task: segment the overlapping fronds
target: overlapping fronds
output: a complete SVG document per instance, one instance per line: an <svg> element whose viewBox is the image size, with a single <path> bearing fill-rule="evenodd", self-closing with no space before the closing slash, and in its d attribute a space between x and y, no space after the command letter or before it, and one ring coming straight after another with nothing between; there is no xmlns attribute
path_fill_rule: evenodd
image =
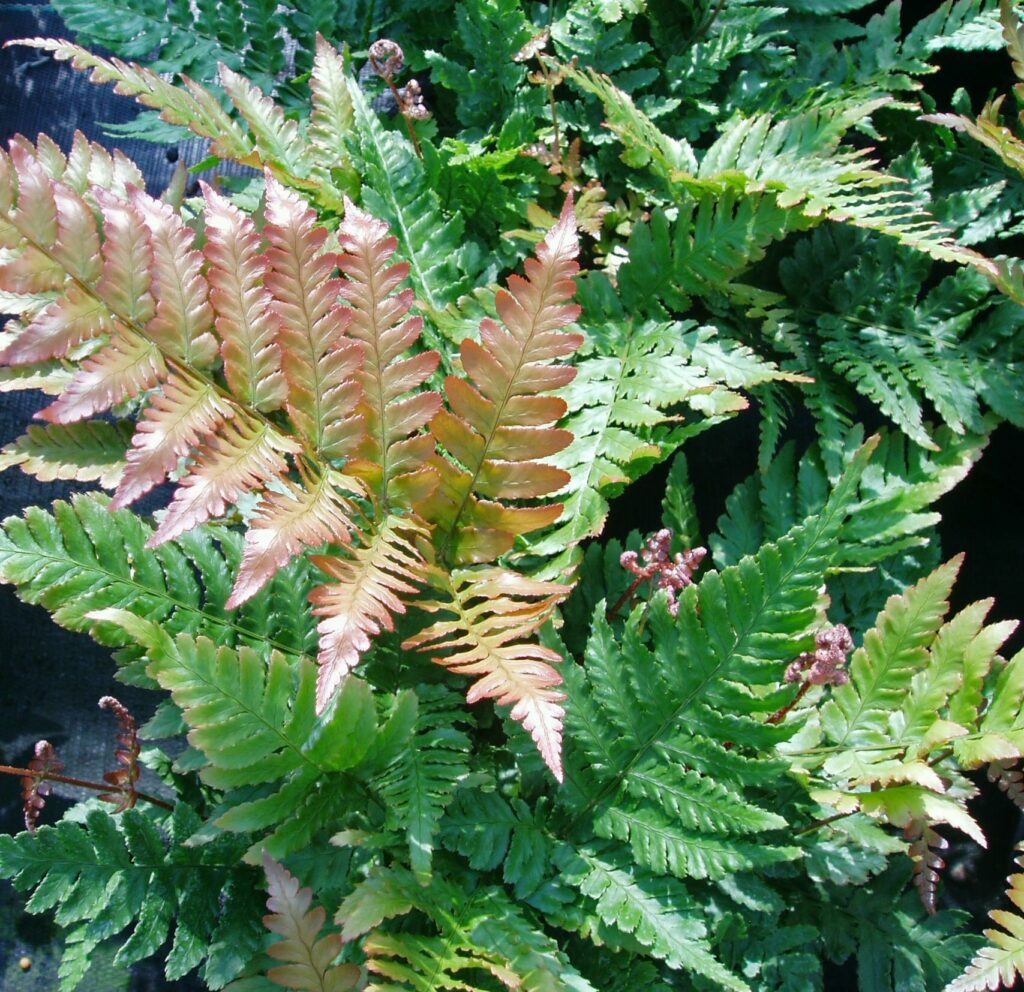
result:
<svg viewBox="0 0 1024 992"><path fill-rule="evenodd" d="M928 260L911 256L892 243L879 243L866 258L862 254L863 237L835 229L814 232L779 268L797 323L786 328L787 346L796 353L798 367L805 355L821 355L812 371L819 383L809 388L829 406L837 406L831 394L850 395L850 387L871 400L912 439L924 447L937 447L925 423L934 407L943 423L959 434L983 432L985 406L1018 425L1024 423L1024 410L1016 383L1022 357L1019 342L1020 308L992 292L980 274L963 268L932 286Z"/></svg>
<svg viewBox="0 0 1024 992"><path fill-rule="evenodd" d="M74 989L85 976L100 942L114 935L125 935L115 963L122 968L153 954L170 938L166 972L172 981L203 965L202 976L211 988L223 988L259 949L259 933L246 924L245 917L255 906L252 882L237 862L239 843L229 838L195 849L184 844L200 823L194 812L180 804L168 822L162 824L147 812L129 809L115 817L99 809L90 809L80 823L65 820L54 827L43 826L34 834L0 835L3 874L20 890L35 889L27 908L34 913L56 909L58 920L70 930L60 969L60 990ZM200 895L197 876L210 879L225 892L224 902Z"/></svg>
<svg viewBox="0 0 1024 992"><path fill-rule="evenodd" d="M433 460L441 478L440 489L424 503L422 513L436 525L435 543L441 559L459 565L492 561L512 547L515 537L553 522L561 512L561 504L509 505L511 501L539 499L559 489L569 481L568 473L537 460L567 447L572 435L550 426L566 412L565 400L542 395L571 382L576 370L555 360L572 354L583 342L582 335L561 330L578 316L580 308L571 303L579 248L571 201L567 201L560 220L538 247L536 258L526 260L526 279L513 274L506 290L498 291L496 305L502 323L486 317L481 326L481 344L466 338L461 345L462 363L469 380L449 374L444 385L451 410L439 410L429 425L447 456Z"/></svg>
<svg viewBox="0 0 1024 992"><path fill-rule="evenodd" d="M348 556L314 556L313 561L332 581L318 587L311 595L315 616L323 617L318 626L320 637L319 659L321 667L317 694L321 709L369 647L373 638L383 630L394 630L394 615L406 612L404 599L416 592L423 577L424 560L416 542L425 536L425 529L413 518L390 516L381 523L365 547L353 548Z"/></svg>
<svg viewBox="0 0 1024 992"><path fill-rule="evenodd" d="M670 196L684 202L688 196L700 200L709 193L721 196L732 189L746 196L774 195L774 207L797 211L803 218L794 225L805 226L831 220L882 233L933 258L970 265L990 279L996 279L996 268L987 258L960 246L909 194L899 188L899 180L875 168L877 163L864 151L840 145L845 132L889 101L883 99L839 106L835 109L812 109L792 118L775 120L770 114L735 118L726 124L715 143L702 155L699 165L692 149L684 142L667 137L607 76L566 66L565 70L578 86L602 99L610 128L625 146L628 164L649 168L660 178Z"/></svg>
<svg viewBox="0 0 1024 992"><path fill-rule="evenodd" d="M574 852L563 848L556 859L566 881L594 903L598 915L609 926L632 935L657 958L663 960L672 968L694 972L714 982L716 987L742 992L749 992L750 986L715 959L707 942L707 928L693 898L683 885L671 878L654 876L639 870L631 871L618 867L614 844L602 848L583 847Z"/></svg>
<svg viewBox="0 0 1024 992"><path fill-rule="evenodd" d="M965 477L987 446L988 433L958 436L944 426L936 432L936 452L912 444L901 434L882 432L877 450L861 478L857 501L839 532L835 567L872 565L912 548L925 546L930 540L930 531L941 519L933 508L936 501ZM788 442L764 469L741 483L726 500L726 509L709 541L716 563L722 566L736 564L744 555L753 554L764 542L774 540L823 505L839 459L817 444L799 455L795 443ZM857 428L842 439L842 460L862 443L864 430Z"/></svg>
<svg viewBox="0 0 1024 992"><path fill-rule="evenodd" d="M79 494L70 503L56 502L52 514L40 509L29 509L23 518L7 518L0 532L0 580L14 585L23 601L45 605L57 623L73 631L89 632L102 643L119 648L130 643L118 629L89 619L90 612L113 607L127 609L158 623L171 635L186 631L207 636L219 644L273 647L290 654L309 653L315 644L315 629L303 605L311 583L312 568L301 559L277 576L271 584L235 614L227 612L228 578L237 568L242 555L242 539L224 528L213 535L202 529L151 550L147 548L153 529L129 511L111 511L106 497Z"/></svg>
<svg viewBox="0 0 1024 992"><path fill-rule="evenodd" d="M788 662L798 654L819 616L819 589L834 552L835 537L848 511L873 444L860 450L821 512L735 566L711 573L679 593L676 617L657 599L646 613L636 609L620 635L608 624L599 605L587 649L587 667L567 666L568 718L567 789L561 799L573 813L573 822L592 822L596 835L629 843L637 862L659 874L715 879L758 865L794 857L795 850L750 837L782 828L787 821L752 800L750 786L786 771L765 757L748 765L740 755L748 749L755 753L787 735L758 717L779 706L775 692L751 692L751 687L778 685Z"/></svg>
<svg viewBox="0 0 1024 992"><path fill-rule="evenodd" d="M435 876L430 884L423 887L407 869L395 867L372 874L343 901L337 915L345 943L361 937L369 971L383 980L375 983L379 989L408 992L446 985L470 992L482 992L479 974L492 976L506 986L536 992L551 988L563 988L578 992L595 992L594 987L579 974L553 940L539 932L500 888L483 885L470 894L456 883ZM426 920L393 931L381 925L416 909Z"/></svg>
<svg viewBox="0 0 1024 992"><path fill-rule="evenodd" d="M396 706L383 726L379 726L373 694L365 682L349 678L330 711L319 721L316 710L316 667L306 658L294 667L281 653L272 653L268 660L252 649L220 647L206 637L170 636L156 625L123 609L97 611L91 619L119 627L148 652L150 676L170 693L189 729L189 743L204 756L200 774L205 782L222 791L242 790L215 821L217 828L236 833L270 833L250 847L245 858L258 863L263 848L277 858L301 848L314 834L328 826L360 790L351 772L366 760L386 761L404 740L402 728L409 728L403 705ZM251 786L269 786L261 798L251 799ZM325 778L331 782L328 796L320 792Z"/></svg>
<svg viewBox="0 0 1024 992"><path fill-rule="evenodd" d="M818 756L811 750L800 760L820 770L827 787L816 794L819 801L846 811L860 810L922 836L922 824L948 823L985 845L985 836L964 805L962 778L949 757L955 754L960 768L971 768L999 757L1014 757L1019 753L1011 741L997 732L997 725L1015 725L1021 719L1019 698L1002 697L1001 713L987 729L979 715L982 687L992 669L1005 678L1015 678L1017 662L1006 664L997 653L1017 625L1013 623L984 624L992 601L975 602L945 622L949 595L962 561L962 555L939 567L902 595L892 596L850 661L848 682L836 685L820 709L820 728L831 747Z"/></svg>
<svg viewBox="0 0 1024 992"><path fill-rule="evenodd" d="M646 472L654 464L667 458L685 439L748 407L748 400L739 390L752 389L766 382L795 378L745 347L718 335L713 327L699 327L691 322L665 323L635 319L620 308L602 314L600 302L608 299L604 277L598 274L587 279L581 298L589 320L588 341L577 365L578 377L559 393L573 412L562 423L575 436L570 446L547 461L569 472L570 482L558 493L565 503L556 528L528 540L533 552L553 554L602 531L607 513L607 496ZM622 281L635 262L622 270Z"/></svg>
<svg viewBox="0 0 1024 992"><path fill-rule="evenodd" d="M467 722L458 696L442 687L420 686L417 691L419 702L417 723L410 746L389 766L376 787L386 805L389 829L403 829L408 840L409 866L422 883L429 882L432 872L432 858L441 818L461 780L469 773L468 754L471 746L469 736L455 724Z"/></svg>
<svg viewBox="0 0 1024 992"><path fill-rule="evenodd" d="M341 934L333 933L321 936L327 914L321 906L312 907L313 890L301 886L296 878L268 854L264 852L263 862L269 896L266 906L271 912L263 918L264 925L273 933L283 938L270 946L267 953L275 959L286 963L271 968L266 975L271 981L284 988L309 992L348 992L359 987L361 969L354 964L331 965L342 947Z"/></svg>
<svg viewBox="0 0 1024 992"><path fill-rule="evenodd" d="M364 476L385 508L393 495L406 505L415 505L440 483L435 470L426 464L434 452L434 439L421 431L443 405L439 392L418 390L437 369L441 357L437 351L420 351L410 357L402 357L421 337L423 318L406 316L415 296L411 289L394 292L410 273L410 263L389 264L398 244L385 223L372 217L347 200L345 218L338 233L344 252L338 263L347 279L340 285L341 294L352 306L350 336L364 345L361 410L366 432L349 471Z"/></svg>

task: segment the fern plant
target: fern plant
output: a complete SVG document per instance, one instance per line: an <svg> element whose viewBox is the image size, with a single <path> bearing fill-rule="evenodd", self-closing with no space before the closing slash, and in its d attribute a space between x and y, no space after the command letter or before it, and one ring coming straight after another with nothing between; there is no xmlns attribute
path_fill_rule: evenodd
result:
<svg viewBox="0 0 1024 992"><path fill-rule="evenodd" d="M136 166L79 136L69 150L16 137L0 157L0 304L13 315L2 335L0 389L43 389L51 403L0 456L0 467L106 487L2 523L0 578L67 627L116 650L118 675L161 698L138 736L122 716L118 770L90 785L43 747L21 776L35 831L0 839L0 872L70 930L60 987L76 988L101 940L120 940L119 965L168 949L168 978L197 971L210 989L541 990L827 988L829 968L856 956L863 990L973 988L1019 971L1018 917L1003 912L997 951L979 950L962 914L944 906L943 854L951 830L987 842L969 804L979 771L1020 799L1022 655L1001 656L1014 625L987 621L990 600L949 612L959 558L941 561L934 504L970 471L1000 420L1021 424L1017 270L980 237L1011 232L1016 208L1006 185L985 187L978 154L940 155L937 125L901 157L863 148L892 120L914 120L934 52L998 47L1001 27L990 5L959 0L901 33L896 7L858 24L859 5L731 5L475 0L458 6L450 39L432 33L451 5L391 6L401 51L378 4L173 4L61 2L71 24L113 56L65 40L29 40L209 143L210 156L255 169L244 186L208 176L193 196L151 197ZM700 522L687 442L740 414L761 423L757 471L727 498L715 532ZM660 518L620 542L603 534L615 497L670 458ZM106 793L47 825L46 789L75 784ZM359 77L333 43L344 38L371 51ZM432 74L433 91L399 86L402 61ZM167 505L144 518L130 508L156 489ZM407 120L388 119L386 93Z"/></svg>

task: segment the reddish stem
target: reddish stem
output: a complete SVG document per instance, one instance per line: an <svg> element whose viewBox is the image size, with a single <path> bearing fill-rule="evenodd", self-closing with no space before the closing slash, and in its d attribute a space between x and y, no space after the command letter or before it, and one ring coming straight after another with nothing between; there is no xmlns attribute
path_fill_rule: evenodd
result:
<svg viewBox="0 0 1024 992"><path fill-rule="evenodd" d="M785 717L797 704L809 690L811 683L805 680L801 685L798 691L791 701L767 718L767 724L776 724L781 722Z"/></svg>
<svg viewBox="0 0 1024 992"><path fill-rule="evenodd" d="M371 55L370 60L375 72L385 81L396 102L397 106L405 121L407 129L417 157L423 158L422 150L416 133L413 121L403 108L405 104L394 83L392 78L381 71L383 65Z"/></svg>
<svg viewBox="0 0 1024 992"><path fill-rule="evenodd" d="M611 609L606 612L606 618L609 622L615 618L619 612L633 596L639 587L648 578L641 576L636 578L629 587L616 602Z"/></svg>
<svg viewBox="0 0 1024 992"><path fill-rule="evenodd" d="M0 765L0 773L21 777L27 777L44 781L57 782L94 791L108 793L112 791L111 783L98 783L57 774L50 774L42 775L30 769L4 765ZM135 790L137 798L169 811L173 811L173 806L165 801L142 792Z"/></svg>

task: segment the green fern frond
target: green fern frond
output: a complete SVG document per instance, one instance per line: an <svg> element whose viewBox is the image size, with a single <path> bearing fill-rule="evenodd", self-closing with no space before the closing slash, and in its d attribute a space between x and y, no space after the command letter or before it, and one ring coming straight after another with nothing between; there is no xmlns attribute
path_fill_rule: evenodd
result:
<svg viewBox="0 0 1024 992"><path fill-rule="evenodd" d="M574 968L554 941L542 933L499 888L480 886L471 894L456 883L435 876L429 886L419 885L411 873L398 867L374 873L343 901L336 918L346 943L362 936L368 971L387 980L377 986L394 992L424 992L446 986L470 992L484 992L477 975L491 975L506 986L535 992L562 987L570 992L597 992ZM393 930L380 924L409 913L416 908L426 919L427 927L421 922Z"/></svg>
<svg viewBox="0 0 1024 992"><path fill-rule="evenodd" d="M630 261L619 270L620 302L604 274L593 274L581 281L580 300L588 319L588 339L583 348L576 379L560 393L573 413L561 423L575 435L573 443L547 461L569 472L571 481L559 494L565 505L556 528L527 539L532 553L554 554L602 531L607 513L607 494L615 494L665 458L687 438L740 411L749 405L742 393L768 382L794 378L747 348L718 334L713 327L698 327L692 322L664 323L641 319L635 311L652 307L651 293L637 283L658 268L644 263L639 227L630 242ZM651 230L666 233L664 219L653 219Z"/></svg>
<svg viewBox="0 0 1024 992"><path fill-rule="evenodd" d="M92 618L119 626L147 650L150 676L171 694L189 728L189 741L207 760L200 772L205 783L224 791L259 786L256 799L237 793L214 823L221 829L238 833L274 832L249 848L245 859L257 863L262 849L279 858L309 842L314 833L331 825L355 794L364 794L349 773L364 761L379 760L377 711L372 691L359 679L349 678L324 717L318 720L315 701L316 669L306 658L296 668L276 652L266 660L253 650L218 647L206 638L194 639L182 634L175 640L153 623L122 610L103 610ZM402 727L407 723L400 707L388 717Z"/></svg>
<svg viewBox="0 0 1024 992"><path fill-rule="evenodd" d="M466 858L473 869L480 871L491 871L501 867L504 883L514 886L517 897L526 898L533 894L542 883L549 864L551 851L550 839L539 819L521 799L506 800L497 792L465 787L456 792L454 801L446 811L441 827L444 846Z"/></svg>
<svg viewBox="0 0 1024 992"><path fill-rule="evenodd" d="M167 979L178 979L205 961L203 974L211 988L222 988L259 949L260 934L245 922L247 914L256 908L250 870L238 864L239 841L227 838L195 849L184 844L199 825L194 813L180 804L166 824L138 809L129 809L115 817L97 808L88 809L81 823L66 819L54 827L43 826L34 834L0 835L0 861L3 876L12 879L18 890L35 890L27 908L32 912L55 910L58 924L71 928L59 978L62 992L75 988L87 971L92 953L101 941L134 927L114 961L123 968L156 952L168 939L174 919L178 919L166 965ZM222 906L211 894L223 887L229 897ZM161 833L169 828L170 842Z"/></svg>
<svg viewBox="0 0 1024 992"><path fill-rule="evenodd" d="M692 896L683 885L671 878L651 876L632 867L627 856L623 859L621 849L611 846L602 849L584 847L574 850L561 848L555 859L564 881L594 901L598 915L608 926L633 935L640 945L674 969L680 969L700 975L714 983L715 987L740 992L749 992L750 986L720 963L712 954L707 939L707 928Z"/></svg>
<svg viewBox="0 0 1024 992"><path fill-rule="evenodd" d="M354 139L350 145L353 160L363 180L362 204L374 215L387 223L400 244L400 256L410 264L409 276L418 302L428 317L454 303L466 288L465 276L460 268L463 229L459 214L447 219L442 213L436 194L427 179L423 164L416 156L410 143L399 134L385 129L358 87L348 84L355 120ZM427 343L432 346L438 343L428 336Z"/></svg>
<svg viewBox="0 0 1024 992"><path fill-rule="evenodd" d="M791 260L784 260L779 271L800 325L786 334L786 343L799 355L820 354L820 368L808 369L827 385L841 377L873 402L920 446L936 448L925 423L932 407L956 434L981 433L984 429L983 403L1014 423L1024 423L1024 407L1011 384L1021 362L1016 330L1022 320L1019 308L991 293L983 276L964 268L925 290L931 267L925 259L909 257L893 243L880 243L868 258L861 254L862 237L838 230L824 230L798 245ZM814 267L834 277L818 281L807 276Z"/></svg>
<svg viewBox="0 0 1024 992"><path fill-rule="evenodd" d="M52 514L40 509L29 509L23 518L9 517L0 529L0 580L17 586L18 596L26 602L45 605L57 623L67 629L91 633L101 643L120 648L130 643L121 631L88 618L91 612L114 607L160 622L170 635L185 631L209 637L219 644L273 648L292 655L312 652L316 631L303 603L311 584L309 565L300 559L279 574L270 585L239 612L229 613L225 606L230 594L230 577L237 569L241 556L241 538L227 529L199 530L151 551L147 546L153 530L130 511L111 511L106 497L80 494L69 503L55 502Z"/></svg>
<svg viewBox="0 0 1024 992"><path fill-rule="evenodd" d="M27 433L0 451L0 471L14 466L44 482L57 480L96 481L105 488L112 489L118 485L125 467L125 449L129 446L131 435L124 424L104 421L89 421L69 425L28 426Z"/></svg>
<svg viewBox="0 0 1024 992"><path fill-rule="evenodd" d="M422 686L416 691L419 698L419 715L415 732L404 752L389 766L375 786L388 809L387 828L405 830L408 839L410 866L420 883L430 882L434 844L442 816L460 782L469 772L467 757L470 747L469 737L454 725L467 720L459 697L441 687Z"/></svg>
<svg viewBox="0 0 1024 992"><path fill-rule="evenodd" d="M630 842L638 862L658 873L717 878L759 864L795 857L798 851L745 837L783 828L785 819L753 802L746 772L725 772L741 750L761 751L787 735L755 716L778 708L778 694L750 692L750 687L778 685L785 665L797 655L819 615L819 589L834 552L835 537L847 513L874 443L860 450L821 513L737 565L706 576L680 593L676 618L657 600L646 613L637 608L620 638L597 610L585 668L567 666L565 673L570 702L568 710L567 791L560 799L573 813L573 822L590 821L599 836ZM722 757L718 768L711 762L712 782L690 754L708 748ZM784 769L762 762L762 784Z"/></svg>
<svg viewBox="0 0 1024 992"><path fill-rule="evenodd" d="M862 567L878 563L905 550L926 545L931 540L930 531L941 519L931 506L965 477L987 446L988 434L958 436L944 426L936 432L938 451L931 451L912 444L899 434L883 432L876 452L861 478L857 501L840 531L834 567ZM753 554L764 542L775 540L804 518L818 511L827 497L836 459L822 452L818 443L798 457L795 443L787 442L767 467L741 483L726 500L726 512L718 519L718 531L708 539L717 565L734 565L745 555ZM848 455L862 443L863 429L855 429L843 439L843 452Z"/></svg>

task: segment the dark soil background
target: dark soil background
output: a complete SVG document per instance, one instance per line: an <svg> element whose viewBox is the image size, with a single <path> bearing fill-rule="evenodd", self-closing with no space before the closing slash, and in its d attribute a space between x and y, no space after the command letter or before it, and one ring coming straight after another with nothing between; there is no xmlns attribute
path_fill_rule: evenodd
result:
<svg viewBox="0 0 1024 992"><path fill-rule="evenodd" d="M93 778L103 775L113 733L113 717L96 709L97 698L112 691L143 720L151 713L156 697L115 683L110 655L85 637L59 630L42 609L19 603L9 587L0 587L0 677L7 689L0 695L0 763L25 765L38 738L51 740L75 775ZM955 608L991 595L997 600L992 619L1024 617L1021 571L1024 566L1024 530L1021 526L1020 467L1024 458L1024 433L1005 426L998 430L980 463L964 483L941 501L941 540L946 557L963 550L968 556L955 592ZM98 122L125 121L135 116L135 105L34 49L0 49L0 139L4 144L16 132L33 138L43 130L67 150L76 127L112 147ZM947 904L969 909L981 929L988 910L1000 902L1014 844L1022 835L1019 812L1000 792L984 783L975 811L991 843L987 852L955 836L942 891ZM0 988L7 992L42 992L57 988L60 933L46 918L22 914L23 899L6 883L0 883ZM688 443L686 448L705 532L712 530L731 488L755 468L756 416L752 411ZM940 58L941 71L927 81L940 109L946 109L956 87L967 87L977 105L992 92L1007 92L1014 81L1003 53L946 54ZM145 961L127 974L111 967L112 954L101 954L81 987L82 992L187 992L204 988L196 979L167 983L158 964ZM667 465L633 486L613 507L607 536L623 538L634 528L646 533L657 527ZM60 19L41 4L0 1L0 41L27 36L67 36ZM40 483L14 470L0 474L0 518L68 496L77 487ZM167 185L178 157L195 162L201 153L192 146L170 149L133 140L117 143L146 173L149 192L158 193ZM18 436L44 398L18 393L0 395L0 447ZM0 779L0 831L15 833L23 827L18 781ZM855 962L829 970L827 986L835 992L856 988ZM78 796L56 790L43 820L56 819ZM935 8L935 3L911 2L904 5L905 23L912 23ZM32 959L30 971L20 969L23 956ZM1024 642L1019 632L1011 647L1018 649Z"/></svg>

